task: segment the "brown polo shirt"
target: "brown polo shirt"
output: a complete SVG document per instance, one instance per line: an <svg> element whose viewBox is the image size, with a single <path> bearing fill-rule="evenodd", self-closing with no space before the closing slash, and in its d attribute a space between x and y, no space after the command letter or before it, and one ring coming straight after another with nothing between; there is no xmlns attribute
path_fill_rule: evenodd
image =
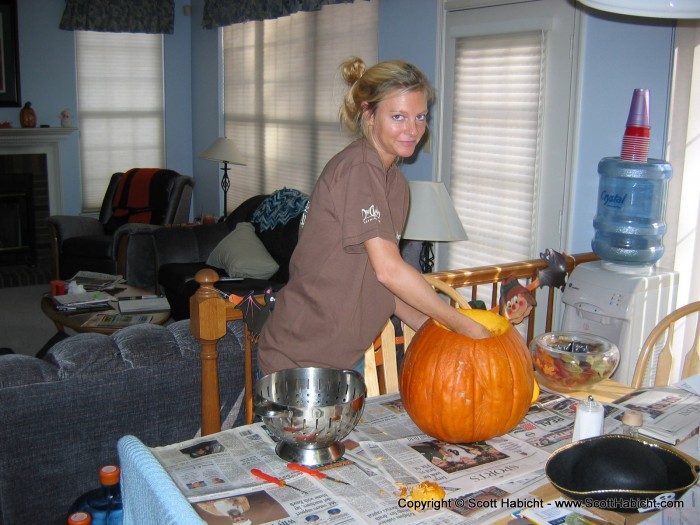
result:
<svg viewBox="0 0 700 525"><path fill-rule="evenodd" d="M299 241L291 259L289 283L277 294L275 306L262 331L258 347L258 363L264 373L295 367L310 367L353 368L395 310L395 296L377 280L363 243L377 236L398 244L406 220L409 202L409 190L406 180L398 168L392 167L386 174L377 151L363 138L352 143L328 162L317 182L301 223Z"/></svg>

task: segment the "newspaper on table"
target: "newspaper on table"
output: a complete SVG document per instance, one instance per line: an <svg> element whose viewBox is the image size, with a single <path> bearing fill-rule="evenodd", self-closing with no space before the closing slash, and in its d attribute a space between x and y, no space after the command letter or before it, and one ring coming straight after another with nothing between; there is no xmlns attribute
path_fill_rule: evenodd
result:
<svg viewBox="0 0 700 525"><path fill-rule="evenodd" d="M544 451L509 436L468 445L452 445L439 442L421 433L405 412L398 395L367 399L362 420L344 442L347 451L343 459L324 468L332 469L329 476L344 481L349 485L319 479L288 469L285 462L275 454L275 442L262 423L240 427L173 445L150 449L201 516L211 524L225 518L236 518L235 522L288 524L314 521L340 523L478 523L484 516L503 512L501 501L543 476L541 469L548 456ZM426 505L418 512L405 502L411 486L426 480L436 480L447 492L446 501ZM283 480L291 487L264 482L249 472L254 468Z"/></svg>
<svg viewBox="0 0 700 525"><path fill-rule="evenodd" d="M620 427L622 415L625 410L637 410L643 414L643 423L639 430L640 435L646 436L672 445L676 445L697 434L700 427L700 396L688 390L672 386L662 387L644 388L636 390L615 401L611 406L616 409L610 415L606 415L606 421L611 420Z"/></svg>

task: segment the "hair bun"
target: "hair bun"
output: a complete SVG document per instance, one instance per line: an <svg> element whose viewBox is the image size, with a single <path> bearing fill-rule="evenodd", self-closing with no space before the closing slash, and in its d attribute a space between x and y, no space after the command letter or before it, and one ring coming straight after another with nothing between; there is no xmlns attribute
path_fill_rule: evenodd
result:
<svg viewBox="0 0 700 525"><path fill-rule="evenodd" d="M343 78L348 85L352 85L363 76L366 70L366 66L364 60L358 57L351 57L342 64L342 72Z"/></svg>

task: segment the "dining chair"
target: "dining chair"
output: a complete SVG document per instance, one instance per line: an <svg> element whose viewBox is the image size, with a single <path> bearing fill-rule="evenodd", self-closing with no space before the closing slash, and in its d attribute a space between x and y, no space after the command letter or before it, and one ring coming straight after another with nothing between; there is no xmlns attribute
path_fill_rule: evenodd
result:
<svg viewBox="0 0 700 525"><path fill-rule="evenodd" d="M653 380L654 386L665 386L669 384L672 370L676 362L680 362L681 379L700 373L700 301L696 301L675 310L662 319L649 334L644 343L637 360L631 386L636 389L641 387L645 382L649 364L654 355L658 350L658 356ZM689 346L685 344L685 348L674 347L674 339L677 331L684 331L686 341L691 333L694 319L694 337L688 351L683 351ZM661 349L657 350L657 346L663 343ZM684 325L681 321L685 321Z"/></svg>
<svg viewBox="0 0 700 525"><path fill-rule="evenodd" d="M399 391L399 370L397 358L397 346L403 345L403 352L407 349L415 332L408 326L402 323L400 327L403 335L397 335L396 326L391 318L386 324L377 339L365 352L364 369L364 376L368 398L382 394L395 393ZM423 276L433 288L449 297L451 304L460 308L469 309L470 307L466 298L445 282L427 274Z"/></svg>
<svg viewBox="0 0 700 525"><path fill-rule="evenodd" d="M163 467L147 447L137 438L128 434L119 439L117 446L121 472L121 488L123 504L123 525L155 524L172 525L206 525L206 521L199 516Z"/></svg>

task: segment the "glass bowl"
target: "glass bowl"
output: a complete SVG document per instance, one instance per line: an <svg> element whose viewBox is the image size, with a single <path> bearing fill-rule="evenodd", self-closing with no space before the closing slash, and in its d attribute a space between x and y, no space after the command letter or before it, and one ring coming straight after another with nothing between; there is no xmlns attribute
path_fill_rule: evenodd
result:
<svg viewBox="0 0 700 525"><path fill-rule="evenodd" d="M532 356L536 378L541 385L552 390L566 392L571 391L588 390L601 381L611 376L618 364L620 357L619 349L614 343L602 337L586 333L559 331L561 332L548 332L535 337L530 344L530 351Z"/></svg>

